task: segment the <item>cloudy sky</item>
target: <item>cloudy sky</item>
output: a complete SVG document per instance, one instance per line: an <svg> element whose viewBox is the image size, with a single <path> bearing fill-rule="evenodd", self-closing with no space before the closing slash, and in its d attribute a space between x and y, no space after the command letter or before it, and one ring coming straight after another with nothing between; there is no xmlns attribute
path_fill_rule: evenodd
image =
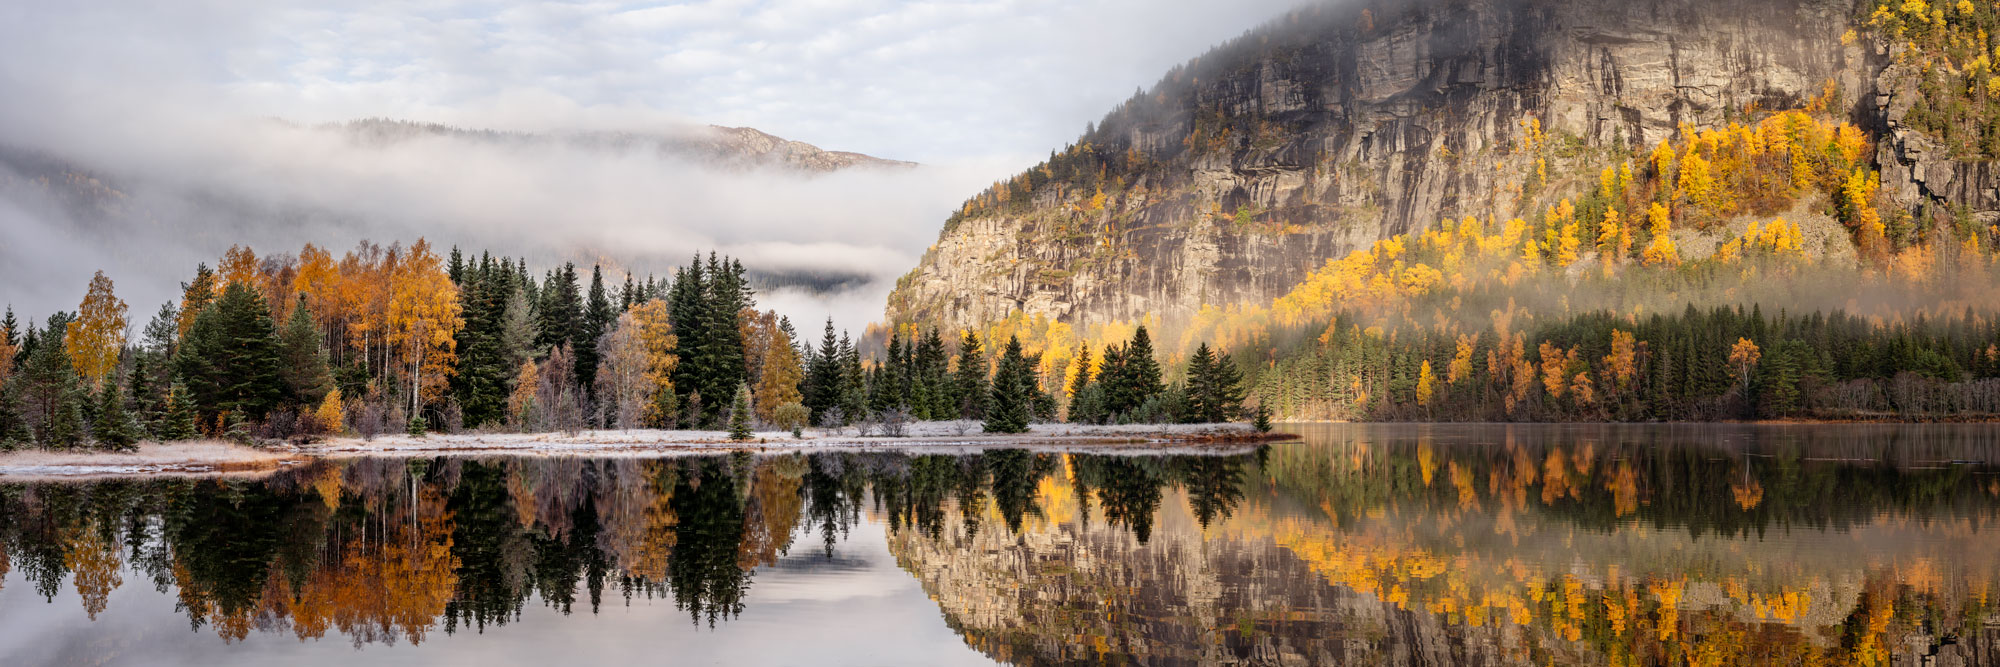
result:
<svg viewBox="0 0 2000 667"><path fill-rule="evenodd" d="M405 1L13 0L0 10L0 143L49 151L118 178L146 214L148 230L95 228L16 188L0 206L0 300L33 312L73 306L92 267L139 282L157 282L239 238L286 247L312 239L340 249L360 236L443 236L469 244L574 244L578 251L604 254L606 246L676 257L690 246L717 247L778 264L839 254L886 276L908 270L951 208L983 184L1029 165L1166 69L1280 14L1300 0L706 0L676 3ZM377 116L514 130L588 129L657 130L686 123L745 125L828 148L924 162L921 175L778 183L686 174L683 165L636 164L594 156L494 154L463 146L421 146L391 154L367 153L267 126L266 117L309 124ZM334 210L306 226L265 216L247 227L218 223L186 194L194 190L258 211ZM877 289L830 308L881 308ZM172 292L133 286L128 301L157 303Z"/></svg>

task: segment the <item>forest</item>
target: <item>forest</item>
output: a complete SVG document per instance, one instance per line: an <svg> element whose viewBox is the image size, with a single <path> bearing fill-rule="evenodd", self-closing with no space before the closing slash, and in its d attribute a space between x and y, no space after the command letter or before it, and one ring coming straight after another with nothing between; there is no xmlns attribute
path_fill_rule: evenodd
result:
<svg viewBox="0 0 2000 667"><path fill-rule="evenodd" d="M900 330L879 350L869 350L828 321L818 345L802 340L789 318L758 308L741 262L714 254L695 258L665 279L627 274L617 283L593 266L587 278L572 263L534 275L523 260L438 252L422 239L409 246L363 244L339 257L311 244L292 254L257 255L251 248L231 247L215 268L198 265L177 302L162 305L133 341L126 336L135 323L111 280L99 271L76 311L52 313L39 327L7 310L0 331L0 445L126 450L141 442L221 437L245 443L437 431L575 432L586 429L725 429L732 439L749 439L757 428L800 432L808 426L898 437L916 420L973 420L994 433L1022 433L1033 423L1056 420L1071 390L1088 397L1088 421L1225 421L1242 413L1241 376L1225 353L1196 370L1186 388L1166 385L1143 327L1130 344L1108 347L1102 373L1055 381L1035 372L1042 362L1011 338L990 355L976 332L965 332L949 345L939 331Z"/></svg>

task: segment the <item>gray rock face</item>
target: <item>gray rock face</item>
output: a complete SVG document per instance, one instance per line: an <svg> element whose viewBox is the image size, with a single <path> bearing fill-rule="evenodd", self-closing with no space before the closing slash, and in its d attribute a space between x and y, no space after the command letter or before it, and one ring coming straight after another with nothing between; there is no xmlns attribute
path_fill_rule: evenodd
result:
<svg viewBox="0 0 2000 667"><path fill-rule="evenodd" d="M1103 209L1086 205L1093 192L1043 185L1028 206L972 214L952 225L889 299L889 318L956 328L992 321L1019 310L1080 323L1156 316L1171 322L1210 304L1267 303L1326 261L1386 237L1446 219L1522 216L1591 183L1619 149L1646 149L1684 125L1721 125L1749 108L1797 107L1835 81L1851 100L1871 82L1868 53L1840 45L1854 12L1853 0L1585 0L1398 0L1363 9L1349 4L1302 10L1175 71L1152 92L1123 106L1083 139L1101 153L1142 154L1141 166L1108 177ZM1538 184L1536 157L1523 149L1523 120L1541 122L1548 183Z"/></svg>
<svg viewBox="0 0 2000 667"><path fill-rule="evenodd" d="M1964 209L1986 225L2000 222L2000 169L1992 162L1974 162L1954 160L1944 146L1903 122L1918 97L1916 84L1920 76L1907 65L1895 64L1882 68L1873 81L1872 111L1879 121L1883 135L1878 140L1876 158L1884 191L1897 201L1914 207L1926 203L1941 206L1950 211ZM1891 61L1901 46L1880 48L1877 55Z"/></svg>

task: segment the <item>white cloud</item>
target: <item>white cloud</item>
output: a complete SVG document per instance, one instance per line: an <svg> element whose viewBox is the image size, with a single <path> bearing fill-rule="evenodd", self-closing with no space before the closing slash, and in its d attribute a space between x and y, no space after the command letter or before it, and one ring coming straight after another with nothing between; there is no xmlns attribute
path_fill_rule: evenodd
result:
<svg viewBox="0 0 2000 667"><path fill-rule="evenodd" d="M95 262L127 252L122 243L152 242L170 250L145 253L163 285L239 237L291 249L306 241L458 236L499 250L620 251L653 259L713 245L785 268L850 266L890 277L910 267L954 205L986 183L1032 163L1166 69L1282 12L1300 0L704 0L665 3L448 0L258 1L25 0L0 7L0 142L46 150L147 183L140 195L171 231L97 238L20 201L7 208L0 261L18 265L48 247L63 255L89 248ZM514 130L599 129L660 131L694 122L749 126L816 145L932 164L919 172L776 180L709 173L654 158L424 142L373 152L258 120L275 117L309 124L377 116ZM267 219L246 230L202 219L190 191L238 197L252 211L320 210L313 229ZM79 290L84 280L64 274L61 292ZM867 295L879 314L881 284Z"/></svg>

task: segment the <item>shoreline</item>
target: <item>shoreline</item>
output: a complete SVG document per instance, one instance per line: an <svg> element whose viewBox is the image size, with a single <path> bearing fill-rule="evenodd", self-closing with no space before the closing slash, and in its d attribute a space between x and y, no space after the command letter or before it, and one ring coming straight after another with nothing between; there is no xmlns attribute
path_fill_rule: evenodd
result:
<svg viewBox="0 0 2000 667"><path fill-rule="evenodd" d="M23 450L0 453L0 481L93 480L131 478L251 476L316 461L360 458L454 456L623 457L642 458L728 454L742 452L763 454L838 452L976 453L990 449L1025 449L1048 452L1111 453L1237 453L1266 443L1298 439L1294 434L1257 432L1246 424L1140 425L1099 426L1043 423L1022 434L982 434L976 423L962 428L959 422L912 423L905 437L864 436L847 429L831 433L808 430L803 438L793 438L789 432L759 431L749 441L730 441L724 431L596 430L573 433L482 433L434 434L420 438L398 434L373 438L339 437L301 446L252 447L216 440L162 443L144 442L133 452Z"/></svg>

